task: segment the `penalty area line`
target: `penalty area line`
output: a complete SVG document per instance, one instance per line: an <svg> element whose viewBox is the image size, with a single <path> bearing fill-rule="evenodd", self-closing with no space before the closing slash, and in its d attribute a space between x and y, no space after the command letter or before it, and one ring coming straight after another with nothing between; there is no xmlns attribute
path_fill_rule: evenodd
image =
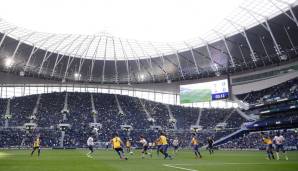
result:
<svg viewBox="0 0 298 171"><path fill-rule="evenodd" d="M163 164L163 166L177 169L191 171L197 171L199 170L185 168L183 167L178 167L179 165L183 165L183 166L187 164Z"/></svg>

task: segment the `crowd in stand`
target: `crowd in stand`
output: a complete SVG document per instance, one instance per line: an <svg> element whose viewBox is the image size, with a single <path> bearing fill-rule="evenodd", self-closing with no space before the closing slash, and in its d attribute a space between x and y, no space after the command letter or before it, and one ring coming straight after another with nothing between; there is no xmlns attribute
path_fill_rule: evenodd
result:
<svg viewBox="0 0 298 171"><path fill-rule="evenodd" d="M10 111L12 116L13 116L10 120L10 125L13 126L18 126L23 125L26 123L30 122L30 117L32 114L36 103L37 97L36 95L33 95L29 96L25 96L18 98L13 98L10 103Z"/></svg>
<svg viewBox="0 0 298 171"><path fill-rule="evenodd" d="M115 95L93 93L94 108L92 108L91 93L56 93L42 94L38 106L37 101L39 95L35 95L13 98L10 105L11 115L11 119L9 119L9 127L22 127L26 123L36 123L39 131L27 132L20 129L14 129L4 128L2 123L1 142L16 136L18 141L12 141L17 145L25 145L33 138L32 135L40 134L44 137L46 146L58 146L60 140L62 135L58 124L65 123L70 124L70 128L66 129L63 139L63 143L65 147L78 146L84 146L86 140L92 131L89 124L95 122L102 123L102 128L97 138L101 141L109 141L114 131L123 132L123 135L128 136L126 132L121 130L121 125L128 125L132 126L131 136L137 139L139 135L147 133L148 138L153 140L157 135L157 133L150 132L150 126L161 126L163 130L169 130L174 128L170 126L170 120L169 111L170 109L177 122L177 129L185 132L190 132L190 126L196 124L200 113L200 109L196 108L185 107L170 105L169 109L164 104L136 98L127 96L116 95L120 106L119 108ZM237 128L244 120L235 114L235 117L232 109L202 109L200 125L207 129L214 129L217 123L223 122L225 118L230 128ZM5 115L7 100L1 99L0 107L1 115ZM63 112L66 95L67 94L67 111L63 117ZM8 131L14 131L14 134L2 136ZM182 137L185 133L173 134ZM153 118L155 122L148 120L149 117ZM4 118L1 116L1 122L4 122ZM8 145L0 142L1 146ZM34 108L38 108L34 115ZM30 118L33 114L36 118ZM144 111L146 110L150 116ZM91 113L95 111L98 113ZM232 119L236 121L230 121Z"/></svg>
<svg viewBox="0 0 298 171"><path fill-rule="evenodd" d="M258 91L252 91L252 92L239 95L238 94L238 98L250 104L254 104L267 103L276 100L286 98L297 98L298 90L298 77L296 78L295 78L275 86Z"/></svg>
<svg viewBox="0 0 298 171"><path fill-rule="evenodd" d="M252 132L242 137L235 139L219 146L219 148L239 149L265 149L266 145L263 143L262 136L260 132ZM281 135L285 138L284 146L289 149L297 149L298 147L298 143L297 145L298 139L298 132L295 130L287 130L289 131L284 130L286 131L281 131ZM276 134L275 131L265 133L268 134L273 140L273 138Z"/></svg>
<svg viewBox="0 0 298 171"><path fill-rule="evenodd" d="M188 107L183 107L183 108L179 106L170 105L170 108L175 119L181 122L177 122L177 126L179 130L179 128L184 128L189 129L191 125L195 125L199 116L200 112L200 109Z"/></svg>
<svg viewBox="0 0 298 171"><path fill-rule="evenodd" d="M155 124L161 126L162 126L163 129L165 129L169 127L169 119L170 119L168 110L166 106L164 104L160 103L156 103L151 101L143 100L144 106L146 109L155 120Z"/></svg>
<svg viewBox="0 0 298 171"><path fill-rule="evenodd" d="M189 126L198 124L204 128L198 133L198 137L203 146L207 137L212 137L216 140L229 134L240 128L245 121L238 113L235 109L203 109L170 105L168 107L164 104L128 96L96 93L92 94L94 105L93 109L90 93L56 93L42 94L40 97L40 102L37 106L37 100L39 95L24 96L11 99L10 110L11 117L8 121L9 127L4 129L4 116L8 99L0 99L0 147L21 146L29 146L34 136L40 134L43 140L43 145L47 147L59 147L62 143L64 147L85 147L87 138L92 134L96 133L96 140L103 142L109 141L114 132L119 132L122 137L131 137L134 141L138 139L141 134L147 137L148 141L153 142L157 137L159 133L155 130L151 130L149 126L161 126L162 130L168 134L170 139L177 137L181 140L182 146L188 146L192 131ZM297 95L297 86L298 78L264 90L238 96L241 98L248 97L244 100L250 103L263 101L272 98L292 97ZM231 147L248 148L255 148L257 144L261 144L259 139L258 134L250 134L222 145L223 148ZM26 123L37 123L37 129L28 131L21 128ZM297 133L293 132L286 132L287 137L294 137L288 144L297 143ZM89 125L94 122L102 124L102 128L97 133ZM171 113L176 120L177 129L173 131L173 128L170 122ZM70 124L70 127L65 130L63 134L58 124L62 123ZM220 131L215 131L216 125L223 122L228 125ZM120 125L130 125L134 129L129 132L122 130ZM294 114L286 120L298 120L298 116ZM62 112L66 105L67 112ZM152 118L156 121L154 123L148 118ZM37 108L36 113L33 112L35 107ZM67 105L64 103L67 97ZM30 118L33 114L36 118Z"/></svg>
<svg viewBox="0 0 298 171"><path fill-rule="evenodd" d="M149 128L150 126L150 122L148 122L148 119L146 114L143 108L142 107L141 103L138 98L134 98L127 96L121 96L117 95L120 105L124 113L123 115L125 122L125 124L129 124L130 125L135 129L140 129ZM143 124L140 124L141 123Z"/></svg>
<svg viewBox="0 0 298 171"><path fill-rule="evenodd" d="M38 126L43 127L49 127L62 122L62 118L61 111L63 109L64 103L64 99L65 93L48 93L50 94L45 94L41 95L40 103L38 107L38 112L34 115L36 115L36 121Z"/></svg>
<svg viewBox="0 0 298 171"><path fill-rule="evenodd" d="M4 118L6 110L7 100L8 99L1 99L0 97L0 118ZM3 126L4 124L4 120L2 119L0 119L0 126Z"/></svg>

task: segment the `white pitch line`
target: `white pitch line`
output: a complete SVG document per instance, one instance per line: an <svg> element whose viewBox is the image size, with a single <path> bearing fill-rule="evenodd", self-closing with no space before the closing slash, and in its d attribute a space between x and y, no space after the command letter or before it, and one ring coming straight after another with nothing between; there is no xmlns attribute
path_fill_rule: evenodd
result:
<svg viewBox="0 0 298 171"><path fill-rule="evenodd" d="M182 170L193 171L197 171L199 170L185 168L181 167L173 166L174 164L170 165L172 164L164 164L163 166L169 167ZM179 165L180 164L175 164L175 165ZM182 165L181 163L180 165ZM183 165L184 165L184 164L183 163Z"/></svg>
<svg viewBox="0 0 298 171"><path fill-rule="evenodd" d="M225 165L260 165L267 164L269 163L222 163Z"/></svg>

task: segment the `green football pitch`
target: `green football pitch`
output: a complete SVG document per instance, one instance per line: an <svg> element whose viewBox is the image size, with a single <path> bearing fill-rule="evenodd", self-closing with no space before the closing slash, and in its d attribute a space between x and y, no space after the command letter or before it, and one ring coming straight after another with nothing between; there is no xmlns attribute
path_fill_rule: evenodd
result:
<svg viewBox="0 0 298 171"><path fill-rule="evenodd" d="M140 151L135 151L133 155L128 155L129 159L127 161L119 160L115 152L99 150L95 151L93 159L86 157L87 150L42 150L41 157L39 158L35 155L32 157L29 156L30 150L0 150L0 171L184 171L263 171L298 171L298 152L288 152L289 159L287 162L283 159L278 161L274 160L270 161L266 160L264 152L232 151L228 152L222 151L215 151L215 154L211 156L205 151L202 152L203 158L199 160L196 160L192 152L185 150L179 152L173 160L165 160L162 158L158 158L155 153L152 158L141 159L140 155Z"/></svg>

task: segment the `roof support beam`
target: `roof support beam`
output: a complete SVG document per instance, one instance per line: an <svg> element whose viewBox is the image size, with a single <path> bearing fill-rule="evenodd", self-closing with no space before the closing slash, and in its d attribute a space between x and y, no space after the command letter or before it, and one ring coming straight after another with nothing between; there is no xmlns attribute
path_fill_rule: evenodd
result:
<svg viewBox="0 0 298 171"><path fill-rule="evenodd" d="M123 46L123 44L120 38L119 41L121 45L122 52L126 61L126 65L128 80L128 85L132 85L131 84L130 69L128 68L130 68L129 65L129 64L126 52Z"/></svg>
<svg viewBox="0 0 298 171"><path fill-rule="evenodd" d="M55 72L57 66L66 54L67 52L68 54L69 49L72 47L73 43L81 37L81 35L78 36L72 41L67 45L67 49L66 49L64 54L62 55L59 53L57 53L55 62L54 66L52 70L51 77L55 76L54 75L54 71Z"/></svg>
<svg viewBox="0 0 298 171"><path fill-rule="evenodd" d="M177 58L179 69L180 72L183 79L185 79L185 78L181 65L179 54L178 49L175 53L176 58Z"/></svg>
<svg viewBox="0 0 298 171"><path fill-rule="evenodd" d="M45 61L47 60L45 59L51 55L51 52L49 56L48 54L49 52L47 49L46 51L43 58L41 65L38 72L38 74L39 76L42 71L43 66Z"/></svg>
<svg viewBox="0 0 298 171"><path fill-rule="evenodd" d="M245 27L241 26L242 28L242 30L241 30L236 27L235 22L232 21L228 19L225 20L227 21L237 30L238 30L239 34L240 32L241 34L245 39L250 51L250 55L255 66L256 66L256 61L257 61L254 50L253 49L247 35Z"/></svg>
<svg viewBox="0 0 298 171"><path fill-rule="evenodd" d="M27 61L23 69L25 72L26 72L30 61L33 55L37 50L35 50L39 48L36 48L35 43L32 48L31 52Z"/></svg>
<svg viewBox="0 0 298 171"><path fill-rule="evenodd" d="M92 81L93 76L93 72L95 60L96 56L97 56L98 48L100 44L102 38L100 35L100 37L95 50L92 57L91 65L90 76L89 81Z"/></svg>
<svg viewBox="0 0 298 171"><path fill-rule="evenodd" d="M262 26L269 32L274 44L274 47L278 56L279 56L279 60L280 59L281 53L280 47L279 46L272 31L268 21L267 17L264 16L260 14L246 8L242 7L239 7L243 9L251 16ZM256 18L253 14L255 14L264 18L265 22L265 24L264 24Z"/></svg>
<svg viewBox="0 0 298 171"><path fill-rule="evenodd" d="M143 68L142 66L143 70L142 72L141 67L142 63L140 58L133 49L130 42L127 40L127 42L129 46L134 58L136 62L138 67L139 73L140 74L145 71L152 77L151 73L143 66ZM136 40L135 42L137 44L138 44ZM141 80L142 81L143 81L142 77ZM139 75L138 76L139 78Z"/></svg>
<svg viewBox="0 0 298 171"><path fill-rule="evenodd" d="M292 6L289 6L289 9L293 19L297 27L298 27L298 22L296 17L293 11Z"/></svg>
<svg viewBox="0 0 298 171"><path fill-rule="evenodd" d="M247 62L246 61L242 50L241 45L238 45L239 50L244 63L245 63L246 66L248 66Z"/></svg>
<svg viewBox="0 0 298 171"><path fill-rule="evenodd" d="M213 66L211 67L215 72L219 72L217 63L214 62L211 54L210 48L208 43L206 41L206 47L208 55L211 61Z"/></svg>
<svg viewBox="0 0 298 171"><path fill-rule="evenodd" d="M295 54L297 54L297 51L294 45L290 35L289 34L288 29L290 29L284 26L284 29L286 33L288 39L291 45L293 50L294 50Z"/></svg>
<svg viewBox="0 0 298 171"><path fill-rule="evenodd" d="M196 53L206 59L210 61L210 59L208 55L206 55L198 50L194 49L193 48L193 52ZM202 71L203 71L205 70L201 67L200 66L198 63L198 68ZM209 75L209 71L207 70L205 71L208 72Z"/></svg>
<svg viewBox="0 0 298 171"><path fill-rule="evenodd" d="M89 36L86 36L77 46L75 49L76 51L73 57L69 56L73 53L71 53L68 55L68 59L65 72L64 71L64 75L62 81L63 82L64 82L68 72L68 68L69 69L72 62L73 62L75 55L76 57L83 43L87 40Z"/></svg>
<svg viewBox="0 0 298 171"><path fill-rule="evenodd" d="M83 65L88 54L88 52L90 48L91 44L92 44L96 37L97 36L93 36L93 37L90 41L85 52L84 51L85 55L83 54L80 58L79 67L78 72L79 76L81 74L81 70L82 66Z"/></svg>
<svg viewBox="0 0 298 171"><path fill-rule="evenodd" d="M166 66L165 68L165 63L164 54L161 54L162 60L162 68L166 74L166 77L167 81L170 81L168 72L165 70Z"/></svg>
<svg viewBox="0 0 298 171"><path fill-rule="evenodd" d="M20 45L21 45L21 40L18 40L18 43L11 57L13 59L14 59L16 54L18 50Z"/></svg>
<svg viewBox="0 0 298 171"><path fill-rule="evenodd" d="M153 73L152 76L153 82L155 82L155 75L153 71L154 71L153 68L152 62L152 58L150 54L149 56L149 64L151 69ZM148 60L147 61L148 63Z"/></svg>
<svg viewBox="0 0 298 171"><path fill-rule="evenodd" d="M184 73L183 73L180 60L179 54L178 50L175 50L170 44L166 44L172 49L173 49L173 54L174 52L177 59L178 65L179 68L178 68L183 79L185 79Z"/></svg>
<svg viewBox="0 0 298 171"><path fill-rule="evenodd" d="M105 80L105 72L106 58L107 45L108 37L104 37L106 38L105 44L104 57L104 62L103 60L104 64L103 62L102 75L101 84L103 84Z"/></svg>
<svg viewBox="0 0 298 171"><path fill-rule="evenodd" d="M23 41L21 41L22 38L19 38L18 43L11 57L13 59L14 59L17 52L19 48ZM34 34L35 34L35 32L31 32L33 33L30 33L26 35L23 37L24 39L24 41L29 38Z"/></svg>
<svg viewBox="0 0 298 171"><path fill-rule="evenodd" d="M39 49L41 47L49 40L56 35L54 34L53 34L39 41L42 41L41 45L39 47L35 46L37 45L35 44L39 42L35 42L33 45L32 50L24 67L24 71L27 71L27 68L32 57Z"/></svg>
<svg viewBox="0 0 298 171"><path fill-rule="evenodd" d="M279 46L272 31L268 22L268 20L265 20L266 25L269 32L274 43L277 54L277 55L281 55L280 47Z"/></svg>
<svg viewBox="0 0 298 171"><path fill-rule="evenodd" d="M263 37L259 37L260 43L261 41L262 46L267 58L268 58L269 62L273 63L272 62L272 61L270 57L269 56L268 52L264 43L263 40L264 37L262 38Z"/></svg>
<svg viewBox="0 0 298 171"><path fill-rule="evenodd" d="M165 69L165 64L164 55L160 53L158 49L151 43L153 42L150 42L151 45L159 56L161 56L163 64L161 68L160 66L161 69L164 73L166 77L167 82L171 82L170 78L169 80L169 75Z"/></svg>
<svg viewBox="0 0 298 171"><path fill-rule="evenodd" d="M51 77L53 77L54 76L54 72L55 72L56 68L60 61L62 60L63 57L64 57L64 54L60 57L60 54L58 52L56 56L56 60L55 60L55 63L51 73ZM59 59L59 57L61 58ZM59 60L58 59L59 59Z"/></svg>
<svg viewBox="0 0 298 171"><path fill-rule="evenodd" d="M141 73L141 69L140 58L137 56L132 48L132 47L129 41L127 40L126 40L129 47L132 55L133 55L134 59L135 63L136 62L138 69L139 73Z"/></svg>
<svg viewBox="0 0 298 171"><path fill-rule="evenodd" d="M191 53L194 64L196 68L197 74L199 77L200 73L199 68L196 60L195 57L193 49L193 47L191 47L185 42L184 42L189 49Z"/></svg>
<svg viewBox="0 0 298 171"><path fill-rule="evenodd" d="M201 41L203 41L205 44L208 55L208 57L212 64L211 68L212 68L214 72L219 72L218 67L218 66L222 66L223 67L222 65L213 60L211 52L209 43L205 40L201 38L200 37ZM219 49L212 47L217 50Z"/></svg>
<svg viewBox="0 0 298 171"><path fill-rule="evenodd" d="M220 51L222 54L222 50L219 49L214 47L215 46L211 46L208 42L201 38L200 37L201 41L205 42L206 49L208 54L206 55L198 51L195 51L199 54L205 58L211 61L212 65L210 65L210 66L214 72L218 72L218 66L224 67L224 66L220 64L213 60L210 49L210 47L212 47L216 50ZM207 69L208 75L209 73Z"/></svg>
<svg viewBox="0 0 298 171"><path fill-rule="evenodd" d="M269 0L270 3L271 1L271 4L281 11L283 13L292 21L296 24L297 28L298 26L298 22L296 17L294 13L293 14L292 6L289 4L282 1L277 0L279 1L278 2L287 4L289 7L290 15L284 10L278 6L278 5L273 2L273 0Z"/></svg>
<svg viewBox="0 0 298 171"><path fill-rule="evenodd" d="M226 40L226 36L225 36L217 31L216 30L212 30L216 33L221 35L219 36L221 36L224 43L226 49L228 53L228 55L229 57L233 68L235 68L235 63L232 55L229 48Z"/></svg>
<svg viewBox="0 0 298 171"><path fill-rule="evenodd" d="M2 38L0 42L0 49L7 35L6 33L5 33Z"/></svg>
<svg viewBox="0 0 298 171"><path fill-rule="evenodd" d="M147 52L145 52L145 51L141 45L136 41L137 46L138 45L142 52L143 56L149 57L149 59L147 58L146 60L149 66L150 66L151 72L147 71L149 72L151 77L152 77L153 82L155 82L155 76L153 71L154 71L152 63L152 60L150 54L149 56Z"/></svg>
<svg viewBox="0 0 298 171"><path fill-rule="evenodd" d="M118 73L117 62L117 57L115 45L114 38L112 38L113 47L114 59L115 74L115 81L118 85L119 83L119 78L117 77L119 77Z"/></svg>
<svg viewBox="0 0 298 171"><path fill-rule="evenodd" d="M255 62L257 61L254 50L253 49L250 42L248 37L246 33L246 31L247 30L243 29L243 34L245 38L250 50L250 54L255 65L257 64Z"/></svg>
<svg viewBox="0 0 298 171"><path fill-rule="evenodd" d="M0 42L0 49L4 41L8 34L9 34L15 30L16 29L18 28L16 27L8 30L10 31L8 32L4 32L4 34Z"/></svg>
<svg viewBox="0 0 298 171"><path fill-rule="evenodd" d="M47 50L42 61L41 65L39 69L38 75L41 73L43 66L45 62L52 54L53 53L59 48L64 41L70 37L72 36L70 35L65 36L59 43L58 42L54 50L51 50L50 54L48 55L46 54L50 51L49 50L48 48Z"/></svg>
<svg viewBox="0 0 298 171"><path fill-rule="evenodd" d="M190 49L193 60L196 68L197 74L200 75L200 73L197 62L195 58L194 51L192 47Z"/></svg>
<svg viewBox="0 0 298 171"><path fill-rule="evenodd" d="M231 61L231 62L233 69L235 67L235 63L232 55L228 46L225 35L223 38L224 43L226 48Z"/></svg>

